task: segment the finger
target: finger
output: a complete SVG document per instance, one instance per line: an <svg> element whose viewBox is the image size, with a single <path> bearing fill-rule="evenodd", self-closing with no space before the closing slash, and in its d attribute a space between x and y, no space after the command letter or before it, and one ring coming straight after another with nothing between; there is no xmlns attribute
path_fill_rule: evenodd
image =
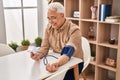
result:
<svg viewBox="0 0 120 80"><path fill-rule="evenodd" d="M49 64L46 65L46 69L48 72L49 68Z"/></svg>
<svg viewBox="0 0 120 80"><path fill-rule="evenodd" d="M36 54L37 56L38 61L40 59L42 59L42 55L40 54Z"/></svg>
<svg viewBox="0 0 120 80"><path fill-rule="evenodd" d="M35 55L31 52L30 54L31 58Z"/></svg>
<svg viewBox="0 0 120 80"><path fill-rule="evenodd" d="M31 55L30 55L33 60L35 56L32 52Z"/></svg>
<svg viewBox="0 0 120 80"><path fill-rule="evenodd" d="M34 58L37 62L40 58L40 56L36 54Z"/></svg>
<svg viewBox="0 0 120 80"><path fill-rule="evenodd" d="M46 70L50 72L51 72L51 65L49 64L46 65Z"/></svg>
<svg viewBox="0 0 120 80"><path fill-rule="evenodd" d="M56 69L54 64L51 64L47 65L47 70L50 72L55 72L56 70Z"/></svg>
<svg viewBox="0 0 120 80"><path fill-rule="evenodd" d="M32 57L32 59L37 60L38 60L37 57L37 55L35 53Z"/></svg>
<svg viewBox="0 0 120 80"><path fill-rule="evenodd" d="M40 60L40 56L38 55L36 55L35 59L36 61Z"/></svg>
<svg viewBox="0 0 120 80"><path fill-rule="evenodd" d="M57 69L56 65L52 65L51 68L52 68L52 72L58 71L57 70Z"/></svg>

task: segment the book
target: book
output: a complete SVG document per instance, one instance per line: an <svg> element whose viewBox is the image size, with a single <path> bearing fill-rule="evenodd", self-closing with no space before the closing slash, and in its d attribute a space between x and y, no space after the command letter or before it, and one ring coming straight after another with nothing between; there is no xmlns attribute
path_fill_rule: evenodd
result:
<svg viewBox="0 0 120 80"><path fill-rule="evenodd" d="M102 4L100 5L100 9L99 13L100 11L99 16L99 20L101 21L105 21L105 18L111 15L111 5L107 4Z"/></svg>
<svg viewBox="0 0 120 80"><path fill-rule="evenodd" d="M116 22L120 22L120 16L108 16L110 17L106 17L105 21L108 22L112 22L112 23Z"/></svg>

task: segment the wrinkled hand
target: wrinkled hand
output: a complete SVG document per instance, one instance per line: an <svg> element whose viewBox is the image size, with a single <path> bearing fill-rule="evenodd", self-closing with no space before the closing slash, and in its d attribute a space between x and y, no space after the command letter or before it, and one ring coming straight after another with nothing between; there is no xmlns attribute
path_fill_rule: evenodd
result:
<svg viewBox="0 0 120 80"><path fill-rule="evenodd" d="M33 60L37 61L42 58L42 55L38 53L39 54L35 54L31 52L30 55Z"/></svg>
<svg viewBox="0 0 120 80"><path fill-rule="evenodd" d="M46 70L50 72L54 72L58 70L58 63L54 63L50 64L47 64L46 66Z"/></svg>

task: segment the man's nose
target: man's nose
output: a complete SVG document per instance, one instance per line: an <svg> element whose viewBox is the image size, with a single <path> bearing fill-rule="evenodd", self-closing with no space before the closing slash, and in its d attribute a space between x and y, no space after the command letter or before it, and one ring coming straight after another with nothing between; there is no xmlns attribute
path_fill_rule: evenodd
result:
<svg viewBox="0 0 120 80"><path fill-rule="evenodd" d="M49 20L49 23L52 24L54 22L51 20Z"/></svg>

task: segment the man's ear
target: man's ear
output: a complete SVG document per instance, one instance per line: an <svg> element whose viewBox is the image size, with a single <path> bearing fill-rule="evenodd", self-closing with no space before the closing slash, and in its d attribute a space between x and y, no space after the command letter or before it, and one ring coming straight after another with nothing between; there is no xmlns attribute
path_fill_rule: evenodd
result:
<svg viewBox="0 0 120 80"><path fill-rule="evenodd" d="M64 17L64 13L60 13L61 16Z"/></svg>

